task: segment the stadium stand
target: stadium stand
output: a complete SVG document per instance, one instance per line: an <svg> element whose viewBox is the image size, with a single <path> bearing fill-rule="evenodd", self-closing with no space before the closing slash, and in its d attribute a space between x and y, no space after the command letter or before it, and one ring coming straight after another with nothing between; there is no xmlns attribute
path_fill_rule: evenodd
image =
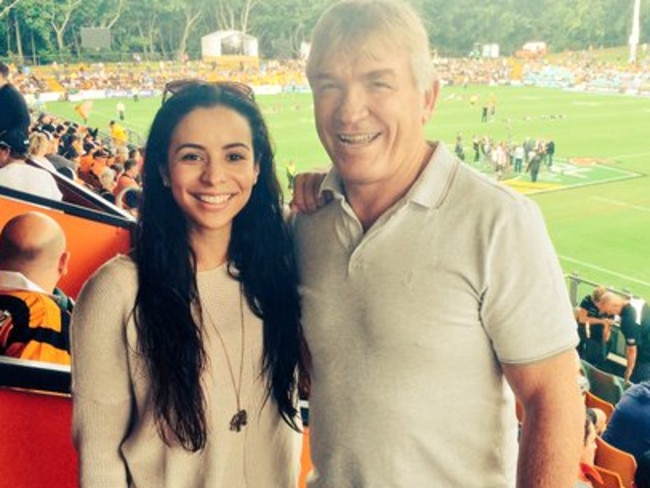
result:
<svg viewBox="0 0 650 488"><path fill-rule="evenodd" d="M637 466L635 458L630 454L616 448L605 441L601 438L597 436L596 441L597 447L595 461L596 466L610 470L618 474L622 482L623 488L634 488L634 480Z"/></svg>
<svg viewBox="0 0 650 488"><path fill-rule="evenodd" d="M594 488L625 488L622 483L621 478L618 474L614 472L598 466L595 466L596 471L600 476L603 482L597 482L597 481L593 483Z"/></svg>
<svg viewBox="0 0 650 488"><path fill-rule="evenodd" d="M590 408L599 409L605 414L607 421L608 421L612 414L614 410L614 405L600 398L589 391L585 392L585 403L586 407Z"/></svg>
<svg viewBox="0 0 650 488"><path fill-rule="evenodd" d="M617 376L613 374L600 370L587 361L583 360L581 362L583 371L585 375L589 380L590 384L590 392L601 399L614 405L619 401L623 394L625 389L623 378Z"/></svg>

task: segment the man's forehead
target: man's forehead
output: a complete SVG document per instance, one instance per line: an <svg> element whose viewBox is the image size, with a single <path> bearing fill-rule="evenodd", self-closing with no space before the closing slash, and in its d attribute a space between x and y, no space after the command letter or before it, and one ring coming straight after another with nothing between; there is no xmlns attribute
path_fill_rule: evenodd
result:
<svg viewBox="0 0 650 488"><path fill-rule="evenodd" d="M360 46L346 46L339 49L333 47L329 48L318 55L316 60L312 65L311 73L314 78L330 75L350 70L358 72L377 75L395 73L402 69L408 58L408 54L402 49L384 43L368 42Z"/></svg>

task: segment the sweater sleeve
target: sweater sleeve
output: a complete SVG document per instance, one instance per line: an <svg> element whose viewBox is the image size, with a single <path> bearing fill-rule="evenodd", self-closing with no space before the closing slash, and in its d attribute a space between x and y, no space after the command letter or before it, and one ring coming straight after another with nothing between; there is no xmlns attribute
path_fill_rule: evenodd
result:
<svg viewBox="0 0 650 488"><path fill-rule="evenodd" d="M132 415L133 401L128 357L127 326L133 306L137 281L134 264L124 256L114 259L103 266L88 280L81 291L74 310L71 328L72 358L73 426L73 438L79 457L80 488L119 488L128 486L128 471L121 453L121 446L128 433Z"/></svg>

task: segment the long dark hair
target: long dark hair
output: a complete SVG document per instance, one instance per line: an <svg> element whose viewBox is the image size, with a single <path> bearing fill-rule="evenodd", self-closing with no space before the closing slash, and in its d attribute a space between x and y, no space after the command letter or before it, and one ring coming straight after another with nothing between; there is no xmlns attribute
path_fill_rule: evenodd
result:
<svg viewBox="0 0 650 488"><path fill-rule="evenodd" d="M196 260L190 245L186 217L176 203L169 188L165 187L162 175L167 174L168 151L174 130L184 117L197 108L223 106L230 108L247 119L252 131L254 151L259 170L258 182L253 188L251 198L234 220L228 251L228 270L231 276L240 282L250 308L263 322L263 347L262 370L266 378L267 392L275 401L283 419L297 430L295 401L296 373L301 364L300 345L302 337L296 267L291 241L283 219L281 190L275 173L274 156L267 128L259 108L253 100L227 86L196 84L185 88L164 103L154 119L146 145L141 214L135 234L134 257L138 271L138 291L136 301L136 322L139 335L139 348L146 361L151 382L156 420L162 437L168 443L176 441L187 451L197 451L205 446L207 437L205 401L200 378L206 364L201 325L191 311L200 309L196 279Z"/></svg>

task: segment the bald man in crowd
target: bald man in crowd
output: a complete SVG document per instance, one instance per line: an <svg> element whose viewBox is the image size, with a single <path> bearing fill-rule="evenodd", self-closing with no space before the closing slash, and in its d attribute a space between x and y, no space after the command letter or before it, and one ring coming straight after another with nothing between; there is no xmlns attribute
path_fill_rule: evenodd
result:
<svg viewBox="0 0 650 488"><path fill-rule="evenodd" d="M21 214L8 221L0 233L0 353L13 357L69 364L69 326L71 301L56 288L60 279L67 273L70 255L67 250L65 234L57 222L45 214L33 211Z"/></svg>

